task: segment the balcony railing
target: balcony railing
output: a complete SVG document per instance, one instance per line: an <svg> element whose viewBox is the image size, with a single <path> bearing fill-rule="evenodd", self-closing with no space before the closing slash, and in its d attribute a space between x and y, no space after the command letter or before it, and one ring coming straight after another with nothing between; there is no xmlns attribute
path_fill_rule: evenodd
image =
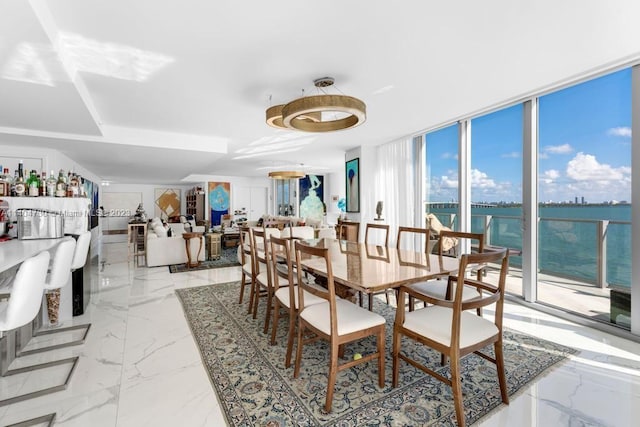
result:
<svg viewBox="0 0 640 427"><path fill-rule="evenodd" d="M555 218L539 218L539 255L538 266L541 273L588 283L603 288L609 287L629 289L631 280L631 222L625 221ZM522 218L515 216L491 215L472 215L472 232L484 232L487 244L522 249ZM432 212L439 218L442 223L456 229L456 214ZM521 268L521 257L513 255L510 259L510 265Z"/></svg>

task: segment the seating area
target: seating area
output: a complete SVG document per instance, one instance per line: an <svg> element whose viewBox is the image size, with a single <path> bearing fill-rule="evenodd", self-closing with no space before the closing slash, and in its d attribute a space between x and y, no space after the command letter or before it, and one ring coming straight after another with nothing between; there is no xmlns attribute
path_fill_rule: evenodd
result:
<svg viewBox="0 0 640 427"><path fill-rule="evenodd" d="M494 342L496 358L492 360L498 365L502 400L508 404L502 357L502 307L504 301L508 254L506 249L483 252L483 236L439 230L437 254L430 254L430 232L429 228L398 227L395 249L389 248L389 225L367 224L364 244L328 238L315 239L313 228L296 226L283 228L247 227L242 230L240 255L244 257L239 303L243 303L246 283L250 283L250 294L247 311L255 320L260 304L266 304L262 333L269 336L270 345L286 345L275 341L282 311L288 315L285 367L290 367L294 344L296 349L294 379L300 374L304 346L322 339L329 342L331 356L324 411L331 412L338 371L377 359L379 388L385 388L385 319L373 311L373 299L379 286L384 286L384 293L389 304L388 292L396 289L398 305L394 329L393 368L393 386L398 386L399 358L453 386L458 425L465 425L464 413L460 385L460 356L479 350ZM432 368L424 367L409 359L400 350L399 334L403 334L435 348L442 353L442 365L449 359L453 380L448 380ZM348 342L360 340L371 335L376 336L377 347L347 363L338 362ZM436 343L422 333L424 322L422 318L427 313L437 313L442 321L430 320L443 332L448 327L451 331L447 338L438 338ZM374 232L382 232L378 237L386 246L375 246L395 255L386 258L375 256L360 257L364 248L370 247ZM361 273L345 272L345 263L350 263L354 255L368 264ZM492 323L482 317L481 307L496 304L495 329L486 327ZM485 280L484 269L490 265L497 265L498 283L494 285ZM479 254L461 255L472 248L461 244L465 238L479 239ZM343 292L349 288L359 292L360 306L342 298L352 294ZM382 273L375 279L381 284L368 283L366 271ZM408 278L408 271L431 280L415 284L417 280ZM462 249L455 251L442 249L452 241ZM368 310L361 308L365 291L369 296ZM490 329L490 333L477 335L473 332L465 332L465 328L474 331ZM415 299L426 302L424 308L414 309ZM479 289L471 299L467 294L467 287ZM408 267L400 260L402 256L413 260ZM409 310L405 315L405 296L409 297ZM465 277L472 271L476 273L475 280ZM474 316L465 312L472 308L478 311ZM355 230L359 230L359 223L348 223ZM384 266L390 270L385 275L380 268ZM391 278L398 273L398 282ZM436 292L429 292L432 283ZM440 271L430 265L439 265ZM442 312L438 311L441 304L444 308Z"/></svg>

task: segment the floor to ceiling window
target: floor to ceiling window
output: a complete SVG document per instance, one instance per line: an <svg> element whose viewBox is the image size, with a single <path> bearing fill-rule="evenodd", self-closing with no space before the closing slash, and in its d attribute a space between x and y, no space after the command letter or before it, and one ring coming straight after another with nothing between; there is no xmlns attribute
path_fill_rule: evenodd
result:
<svg viewBox="0 0 640 427"><path fill-rule="evenodd" d="M425 134L426 178L426 197L425 214L433 213L440 221L444 225L454 229L458 229L456 219L458 212L458 125L454 124L447 127Z"/></svg>
<svg viewBox="0 0 640 427"><path fill-rule="evenodd" d="M543 96L539 98L539 148L538 155L539 179L538 280L537 289L538 301L586 316L598 321L609 322L628 329L630 324L631 236L631 69L620 71Z"/></svg>
<svg viewBox="0 0 640 427"><path fill-rule="evenodd" d="M471 189L471 232L485 233L485 242L491 245L506 247L513 249L510 256L510 273L507 282L507 291L522 296L521 256L516 255L522 248L522 159L523 109L522 104L518 104L471 120L471 169L470 173Z"/></svg>

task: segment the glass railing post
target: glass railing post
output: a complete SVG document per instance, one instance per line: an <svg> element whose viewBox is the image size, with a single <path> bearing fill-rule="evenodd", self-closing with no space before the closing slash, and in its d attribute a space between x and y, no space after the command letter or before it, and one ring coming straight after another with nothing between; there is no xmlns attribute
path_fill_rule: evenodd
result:
<svg viewBox="0 0 640 427"><path fill-rule="evenodd" d="M485 215L484 218L484 231L485 239L484 244L486 245L490 245L491 243L491 227L492 215Z"/></svg>
<svg viewBox="0 0 640 427"><path fill-rule="evenodd" d="M607 229L609 224L609 220L600 220L597 227L598 239L597 245L598 251L597 257L598 261L597 281L597 285L603 289L607 287Z"/></svg>

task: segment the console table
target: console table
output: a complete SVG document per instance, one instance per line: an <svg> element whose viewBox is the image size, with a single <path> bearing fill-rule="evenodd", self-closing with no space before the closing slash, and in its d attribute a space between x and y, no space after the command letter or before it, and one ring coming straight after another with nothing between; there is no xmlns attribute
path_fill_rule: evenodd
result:
<svg viewBox="0 0 640 427"><path fill-rule="evenodd" d="M198 267L200 263L199 259L202 248L202 240L203 233L195 232L189 232L181 234L185 241L185 245L187 257L187 261L186 266L187 268ZM191 249L190 240L196 238L199 240L199 247L198 252L195 258L195 261L192 261Z"/></svg>

